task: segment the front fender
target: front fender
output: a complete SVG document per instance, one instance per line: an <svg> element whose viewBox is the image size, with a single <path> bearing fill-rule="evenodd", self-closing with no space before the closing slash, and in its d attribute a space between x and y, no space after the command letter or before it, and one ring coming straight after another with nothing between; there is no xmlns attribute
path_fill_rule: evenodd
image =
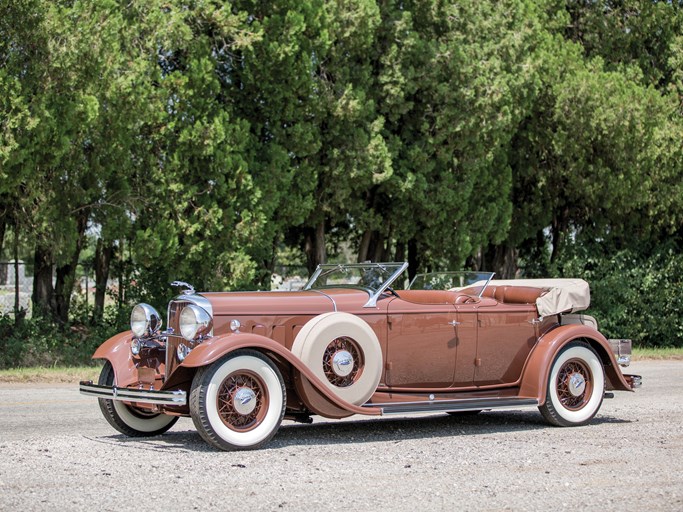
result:
<svg viewBox="0 0 683 512"><path fill-rule="evenodd" d="M107 359L111 364L115 374L115 384L120 387L125 387L138 381L138 376L136 367L131 355L130 347L130 343L133 337L131 330L114 335L99 346L93 355L91 359Z"/></svg>
<svg viewBox="0 0 683 512"><path fill-rule="evenodd" d="M552 364L560 350L569 343L576 340L581 340L589 343L601 359L604 367L608 389L633 391L618 368L618 364L606 339L600 332L588 326L572 324L559 327L550 331L540 338L528 360L525 367L520 387L519 397L538 398L540 406L545 403L549 376Z"/></svg>
<svg viewBox="0 0 683 512"><path fill-rule="evenodd" d="M248 333L232 333L214 337L195 347L180 365L181 367L194 368L208 365L218 360L225 355L236 350L245 348L254 349L275 354L288 362L307 379L308 379L318 392L335 405L354 414L375 415L380 415L382 411L378 408L366 408L357 406L342 399L335 394L297 357L282 345L265 336Z"/></svg>

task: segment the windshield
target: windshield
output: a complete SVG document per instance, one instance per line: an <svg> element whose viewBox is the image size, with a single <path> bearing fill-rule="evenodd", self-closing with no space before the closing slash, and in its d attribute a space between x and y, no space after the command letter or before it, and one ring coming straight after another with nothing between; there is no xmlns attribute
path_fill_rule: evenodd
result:
<svg viewBox="0 0 683 512"><path fill-rule="evenodd" d="M482 296L484 290L494 275L495 274L491 272L454 271L456 272L438 272L421 274L417 274L411 282L407 289L465 291L470 295Z"/></svg>
<svg viewBox="0 0 683 512"><path fill-rule="evenodd" d="M390 286L407 267L407 263L360 263L358 264L325 264L319 265L314 274L304 288L304 290L336 287L351 288L361 288L370 293L370 299L365 306L374 306L379 295Z"/></svg>

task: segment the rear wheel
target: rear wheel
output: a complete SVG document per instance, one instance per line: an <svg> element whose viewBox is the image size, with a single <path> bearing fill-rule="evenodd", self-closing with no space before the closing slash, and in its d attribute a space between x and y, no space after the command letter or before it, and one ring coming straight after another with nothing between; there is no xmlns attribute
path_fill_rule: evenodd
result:
<svg viewBox="0 0 683 512"><path fill-rule="evenodd" d="M284 416L286 396L284 382L279 370L265 355L253 350L238 350L197 372L194 378L190 398L190 412L196 428L205 441L218 448L225 450L245 450L258 448L267 443L276 433Z"/></svg>
<svg viewBox="0 0 683 512"><path fill-rule="evenodd" d="M558 354L551 368L548 383L546 401L539 409L546 420L553 425L562 426L578 426L588 423L595 415L601 406L604 394L605 379L603 366L599 357L589 345L583 342L573 342L568 345Z"/></svg>
<svg viewBox="0 0 683 512"><path fill-rule="evenodd" d="M130 406L120 401L98 398L100 408L105 418L114 429L130 437L145 437L159 435L170 429L177 421L179 417L155 413L142 409ZM102 370L98 381L98 385L109 386L114 386L114 369L108 360Z"/></svg>

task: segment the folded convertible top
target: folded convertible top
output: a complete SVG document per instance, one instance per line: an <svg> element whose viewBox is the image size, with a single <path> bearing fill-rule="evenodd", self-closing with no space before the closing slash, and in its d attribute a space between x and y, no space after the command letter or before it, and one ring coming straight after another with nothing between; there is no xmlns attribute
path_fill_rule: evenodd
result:
<svg viewBox="0 0 683 512"><path fill-rule="evenodd" d="M586 310L590 304L590 291L588 283L581 279L525 279L503 280L494 280L490 281L490 286L524 286L540 288L548 291L536 300L537 308L540 316L544 316L553 315L561 313L571 313Z"/></svg>

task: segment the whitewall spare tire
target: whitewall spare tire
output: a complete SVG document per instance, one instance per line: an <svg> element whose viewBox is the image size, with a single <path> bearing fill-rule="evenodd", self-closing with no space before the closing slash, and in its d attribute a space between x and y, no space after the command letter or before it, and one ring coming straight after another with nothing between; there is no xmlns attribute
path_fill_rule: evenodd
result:
<svg viewBox="0 0 683 512"><path fill-rule="evenodd" d="M378 338L370 326L363 320L352 314L340 312L332 312L317 316L307 322L295 338L291 352L302 360L315 375L331 390L342 399L356 405L364 404L374 393L381 378L382 366L382 354Z"/></svg>

